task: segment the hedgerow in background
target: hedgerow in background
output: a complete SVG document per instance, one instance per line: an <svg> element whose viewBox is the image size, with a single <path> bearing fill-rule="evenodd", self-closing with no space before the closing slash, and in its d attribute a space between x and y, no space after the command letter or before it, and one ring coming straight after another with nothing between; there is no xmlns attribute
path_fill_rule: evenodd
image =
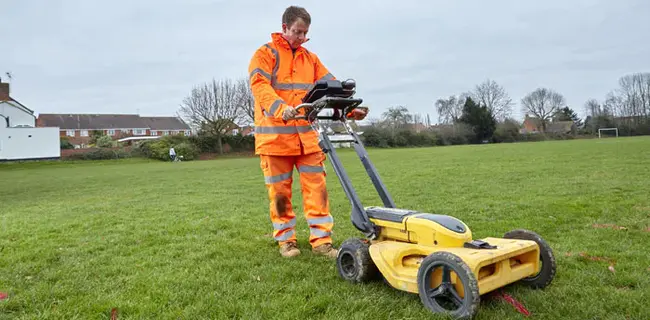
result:
<svg viewBox="0 0 650 320"><path fill-rule="evenodd" d="M196 146L189 141L188 137L180 135L168 135L155 140L147 140L136 143L136 150L142 155L149 158L167 161L171 161L169 153L171 147L173 147L177 156L182 156L184 161L193 160L198 158L200 151Z"/></svg>

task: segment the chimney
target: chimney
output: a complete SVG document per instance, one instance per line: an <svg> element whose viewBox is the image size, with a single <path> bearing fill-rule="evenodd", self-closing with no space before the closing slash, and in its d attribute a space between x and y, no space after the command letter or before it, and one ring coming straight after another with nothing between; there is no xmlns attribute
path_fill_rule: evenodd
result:
<svg viewBox="0 0 650 320"><path fill-rule="evenodd" d="M5 100L10 100L9 93L9 83L4 83L0 78L0 101Z"/></svg>

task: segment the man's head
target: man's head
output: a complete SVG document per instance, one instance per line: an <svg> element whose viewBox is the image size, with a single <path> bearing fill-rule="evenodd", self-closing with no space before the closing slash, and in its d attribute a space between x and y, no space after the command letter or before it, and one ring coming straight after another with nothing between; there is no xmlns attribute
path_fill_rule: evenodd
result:
<svg viewBox="0 0 650 320"><path fill-rule="evenodd" d="M288 41L292 48L296 48L298 47L307 40L307 35L311 21L310 15L304 8L295 6L290 6L285 11L282 17L282 29L283 37Z"/></svg>

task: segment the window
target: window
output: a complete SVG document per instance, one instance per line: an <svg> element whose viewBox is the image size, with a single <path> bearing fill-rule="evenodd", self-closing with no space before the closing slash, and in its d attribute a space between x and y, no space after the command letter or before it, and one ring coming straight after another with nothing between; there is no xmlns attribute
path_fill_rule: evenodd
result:
<svg viewBox="0 0 650 320"><path fill-rule="evenodd" d="M81 130L80 136L81 135L83 137L87 137L88 135L88 130Z"/></svg>
<svg viewBox="0 0 650 320"><path fill-rule="evenodd" d="M75 135L75 130L66 130L66 135L69 136L74 137Z"/></svg>
<svg viewBox="0 0 650 320"><path fill-rule="evenodd" d="M163 135L165 136L169 134L169 131L165 130L164 132L163 130Z"/></svg>
<svg viewBox="0 0 650 320"><path fill-rule="evenodd" d="M152 136L157 136L158 135L158 131L154 130L152 130L151 133Z"/></svg>
<svg viewBox="0 0 650 320"><path fill-rule="evenodd" d="M116 135L115 134L115 130L114 129L111 129L107 130L107 135L112 136Z"/></svg>
<svg viewBox="0 0 650 320"><path fill-rule="evenodd" d="M186 135L184 136L190 136L190 130L185 130L184 134Z"/></svg>
<svg viewBox="0 0 650 320"><path fill-rule="evenodd" d="M122 129L121 132L124 133L128 134L129 133L129 129Z"/></svg>
<svg viewBox="0 0 650 320"><path fill-rule="evenodd" d="M135 129L134 131L134 135L144 135L146 134L146 130L142 129Z"/></svg>

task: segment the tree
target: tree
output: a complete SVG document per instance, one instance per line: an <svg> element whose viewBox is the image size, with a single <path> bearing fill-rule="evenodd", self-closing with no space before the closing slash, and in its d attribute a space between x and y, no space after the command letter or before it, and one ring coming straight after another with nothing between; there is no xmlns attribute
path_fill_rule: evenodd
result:
<svg viewBox="0 0 650 320"><path fill-rule="evenodd" d="M394 128L403 128L406 124L411 123L413 117L405 106L397 106L395 107L391 107L386 111L382 115L383 121L391 127Z"/></svg>
<svg viewBox="0 0 650 320"><path fill-rule="evenodd" d="M253 124L255 119L254 112L255 112L254 108L255 102L252 93L250 85L250 80L242 78L237 81L236 86L236 94L238 101L238 103L242 109L242 113L244 117L243 121L249 124Z"/></svg>
<svg viewBox="0 0 650 320"><path fill-rule="evenodd" d="M601 106L598 100L592 98L592 99L587 100L584 107L585 113L588 116L592 116L592 117L600 115L602 111Z"/></svg>
<svg viewBox="0 0 650 320"><path fill-rule="evenodd" d="M424 124L423 116L419 113L415 113L417 114L413 114L411 118L413 124L417 125Z"/></svg>
<svg viewBox="0 0 650 320"><path fill-rule="evenodd" d="M103 136L105 135L103 130L92 130L91 132L90 130L89 137L90 137L89 142L91 144L96 144L98 139Z"/></svg>
<svg viewBox="0 0 650 320"><path fill-rule="evenodd" d="M522 100L522 112L531 114L539 119L542 127L542 132L545 132L548 123L552 116L559 110L562 105L565 105L565 98L559 93L547 88L539 88L534 91L526 95Z"/></svg>
<svg viewBox="0 0 650 320"><path fill-rule="evenodd" d="M217 138L218 148L219 153L223 155L222 137L227 131L233 128L242 117L243 109L240 104L241 100L237 94L237 86L230 80L223 80L217 81L213 79L211 83L204 83L193 88L188 96L182 102L179 112L186 121L195 127L200 129L201 133L213 135Z"/></svg>
<svg viewBox="0 0 650 320"><path fill-rule="evenodd" d="M469 95L468 93L464 93L458 96L452 95L447 98L441 98L436 100L435 104L436 110L439 116L439 121L444 124L451 124L457 122L460 117L462 113L463 106L466 99Z"/></svg>
<svg viewBox="0 0 650 320"><path fill-rule="evenodd" d="M492 140L499 143L502 142L515 142L519 140L519 131L521 127L521 123L515 119L511 118L507 118L502 121L498 122L493 136Z"/></svg>
<svg viewBox="0 0 650 320"><path fill-rule="evenodd" d="M601 105L596 99L591 99L586 102L585 108L589 122L588 128L595 130L599 127L610 126L615 126L620 127L629 134L632 132L650 132L650 73L647 72L643 73L635 73L627 74L619 78L617 88L607 93Z"/></svg>
<svg viewBox="0 0 650 320"><path fill-rule="evenodd" d="M567 106L563 108L558 110L553 117L554 121L573 121L577 128L582 126L582 121L577 114L577 113Z"/></svg>
<svg viewBox="0 0 650 320"><path fill-rule="evenodd" d="M101 136L96 139L96 146L100 148L110 148L114 146L115 144L114 140L109 136L105 135Z"/></svg>
<svg viewBox="0 0 650 320"><path fill-rule="evenodd" d="M497 122L491 110L484 105L479 104L477 105L472 98L468 97L465 102L462 114L458 121L471 127L474 134L473 142L478 143L491 139L497 127Z"/></svg>
<svg viewBox="0 0 650 320"><path fill-rule="evenodd" d="M620 100L620 110L615 110L618 116L622 116L631 117L636 120L641 119L647 119L650 115L650 73L634 73L623 76L619 80L619 88L616 93L616 94Z"/></svg>
<svg viewBox="0 0 650 320"><path fill-rule="evenodd" d="M480 104L485 106L488 108L498 121L502 121L511 115L513 103L512 100L504 88L493 80L487 79L486 81L476 86L474 90L471 94L474 100Z"/></svg>

